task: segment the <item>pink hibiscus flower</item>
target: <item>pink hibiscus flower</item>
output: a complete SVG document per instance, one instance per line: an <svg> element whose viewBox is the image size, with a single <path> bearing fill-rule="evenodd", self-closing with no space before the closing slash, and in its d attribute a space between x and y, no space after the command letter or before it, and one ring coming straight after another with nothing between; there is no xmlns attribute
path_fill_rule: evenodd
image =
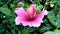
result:
<svg viewBox="0 0 60 34"><path fill-rule="evenodd" d="M25 11L22 7L17 9L16 11L15 9L15 14L16 12L17 16L15 20L15 24L17 25L22 24L24 26L30 25L28 26L33 27L31 26L35 27L39 27L41 24L42 22L43 24L43 20L42 20L45 14L46 16L48 14L47 10L43 10L41 13L37 14L36 13L36 4L33 4Z"/></svg>

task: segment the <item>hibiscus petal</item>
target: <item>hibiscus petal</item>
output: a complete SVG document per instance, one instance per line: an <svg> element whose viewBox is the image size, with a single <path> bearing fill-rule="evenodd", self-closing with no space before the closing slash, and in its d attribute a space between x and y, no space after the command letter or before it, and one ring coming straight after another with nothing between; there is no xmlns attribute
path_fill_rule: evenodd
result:
<svg viewBox="0 0 60 34"><path fill-rule="evenodd" d="M23 13L16 17L15 21L16 25L20 25L18 24L23 23L24 20L25 22L27 16L28 19L27 15L28 16L26 12L24 13Z"/></svg>
<svg viewBox="0 0 60 34"><path fill-rule="evenodd" d="M46 14L47 16L48 12L47 10L43 10L42 12L45 16Z"/></svg>
<svg viewBox="0 0 60 34"><path fill-rule="evenodd" d="M25 26L27 23L24 22L25 21L26 21L24 17L24 14L22 14L23 16L18 16L16 17L15 22L16 25L19 25L21 23L21 24L24 24L25 23ZM23 23L24 22L24 23Z"/></svg>
<svg viewBox="0 0 60 34"><path fill-rule="evenodd" d="M21 23L20 18L21 17L16 17L15 22L16 25L19 25Z"/></svg>
<svg viewBox="0 0 60 34"><path fill-rule="evenodd" d="M40 13L36 15L39 16L42 20L43 18L45 17L43 16L48 14L48 11L46 10L44 10Z"/></svg>
<svg viewBox="0 0 60 34"><path fill-rule="evenodd" d="M18 8L18 10L15 10L15 13L19 16L15 19L16 25L17 25L21 23L23 22L21 21L24 21L27 17L28 19L27 15L28 17L28 13L23 10L25 9L21 8Z"/></svg>
<svg viewBox="0 0 60 34"><path fill-rule="evenodd" d="M39 14L36 15L36 17L31 26L38 27L42 24L40 23L44 23L43 22L44 15L46 15L49 13L47 12L49 11L45 10L43 11Z"/></svg>
<svg viewBox="0 0 60 34"><path fill-rule="evenodd" d="M25 10L21 7L22 8L17 8L15 11L15 12L19 17L21 13L25 13Z"/></svg>
<svg viewBox="0 0 60 34"><path fill-rule="evenodd" d="M27 10L28 14L29 12L30 17L37 15L36 14L36 4L32 4Z"/></svg>
<svg viewBox="0 0 60 34"><path fill-rule="evenodd" d="M34 26L32 27L39 27L43 21L42 20L40 17L36 17L35 20L31 21L22 20L24 21L22 21L22 25L25 26L29 25L30 27Z"/></svg>
<svg viewBox="0 0 60 34"><path fill-rule="evenodd" d="M39 27L43 21L41 21L43 20L37 17L31 24L30 26L37 27Z"/></svg>

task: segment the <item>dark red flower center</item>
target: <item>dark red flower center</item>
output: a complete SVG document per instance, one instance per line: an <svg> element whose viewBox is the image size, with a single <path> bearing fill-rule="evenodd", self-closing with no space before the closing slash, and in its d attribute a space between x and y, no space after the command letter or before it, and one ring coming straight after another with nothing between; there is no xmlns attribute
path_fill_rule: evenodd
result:
<svg viewBox="0 0 60 34"><path fill-rule="evenodd" d="M27 17L26 19L27 21L31 21L35 20L36 17Z"/></svg>

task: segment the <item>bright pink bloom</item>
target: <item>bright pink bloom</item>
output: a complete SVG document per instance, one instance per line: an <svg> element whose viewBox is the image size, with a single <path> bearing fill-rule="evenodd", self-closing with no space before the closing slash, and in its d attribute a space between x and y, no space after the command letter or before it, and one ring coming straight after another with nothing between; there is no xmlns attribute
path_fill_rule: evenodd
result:
<svg viewBox="0 0 60 34"><path fill-rule="evenodd" d="M25 26L29 25L30 27L34 26L35 27L39 27L43 21L42 18L43 20L44 15L47 15L48 14L47 10L43 10L41 13L37 14L36 13L36 4L32 4L32 6L30 6L27 10L26 12L22 7L17 9L18 10L15 10L16 15L17 14L16 20L15 18L16 25L19 25L21 22L23 26Z"/></svg>

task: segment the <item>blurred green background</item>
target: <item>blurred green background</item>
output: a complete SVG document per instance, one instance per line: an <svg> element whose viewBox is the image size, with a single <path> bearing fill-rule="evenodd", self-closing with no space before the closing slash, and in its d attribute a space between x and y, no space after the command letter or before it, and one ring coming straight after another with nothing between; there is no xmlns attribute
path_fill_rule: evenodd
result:
<svg viewBox="0 0 60 34"><path fill-rule="evenodd" d="M0 34L60 34L60 0L0 0ZM16 8L23 7L26 10L30 5L33 4L33 3L37 5L37 9L36 9L38 13L41 12L44 6L46 6L46 9L49 12L48 15L44 17L43 22L40 27L29 27L29 26L27 26L25 27L21 24L20 25L15 25L15 18L16 18L16 15L15 12L14 12ZM17 6L18 2L22 2L23 4L20 5L19 6ZM24 5L23 5L24 4Z"/></svg>

